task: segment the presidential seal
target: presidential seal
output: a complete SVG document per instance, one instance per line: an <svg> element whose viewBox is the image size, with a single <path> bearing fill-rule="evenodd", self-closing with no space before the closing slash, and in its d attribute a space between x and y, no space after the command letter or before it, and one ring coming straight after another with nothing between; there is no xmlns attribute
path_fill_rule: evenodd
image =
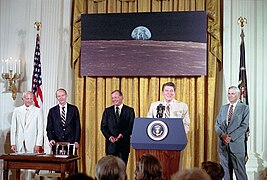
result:
<svg viewBox="0 0 267 180"><path fill-rule="evenodd" d="M149 137L150 138L155 141L160 141L166 138L168 134L168 127L165 123L165 122L158 120L154 120L156 121L152 121L148 126L147 129L147 133Z"/></svg>

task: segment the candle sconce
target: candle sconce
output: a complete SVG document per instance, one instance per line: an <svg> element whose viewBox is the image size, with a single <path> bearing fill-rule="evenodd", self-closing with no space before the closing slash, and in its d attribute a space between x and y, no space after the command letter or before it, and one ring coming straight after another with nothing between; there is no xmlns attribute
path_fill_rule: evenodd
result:
<svg viewBox="0 0 267 180"><path fill-rule="evenodd" d="M14 59L10 57L9 59L3 60L2 61L2 72L1 70L2 79L7 83L8 87L6 92L11 92L13 100L15 100L17 95L18 90L17 83L16 83L21 77L21 60Z"/></svg>

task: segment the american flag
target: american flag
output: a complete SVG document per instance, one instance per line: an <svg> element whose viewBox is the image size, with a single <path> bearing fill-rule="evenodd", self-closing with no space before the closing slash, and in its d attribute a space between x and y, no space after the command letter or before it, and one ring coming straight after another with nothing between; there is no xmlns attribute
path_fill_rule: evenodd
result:
<svg viewBox="0 0 267 180"><path fill-rule="evenodd" d="M36 44L34 56L34 66L32 78L32 91L34 95L34 100L35 106L40 108L41 107L43 102L43 98L41 86L42 85L41 70L40 52L40 37L38 33L37 32L36 43Z"/></svg>
<svg viewBox="0 0 267 180"><path fill-rule="evenodd" d="M240 64L239 77L239 81L238 86L240 90L240 101L248 105L248 99L247 82L246 68L245 63L245 51L244 36L243 29L241 33L241 37L240 54Z"/></svg>
<svg viewBox="0 0 267 180"><path fill-rule="evenodd" d="M240 102L244 103L245 104L249 105L248 98L247 80L246 70L245 61L245 50L244 37L244 33L242 28L241 33L241 37L240 54L240 61L239 78L238 87L240 90ZM247 147L247 143L250 131L248 126L247 132L246 130L245 143L245 162L249 161L248 160Z"/></svg>

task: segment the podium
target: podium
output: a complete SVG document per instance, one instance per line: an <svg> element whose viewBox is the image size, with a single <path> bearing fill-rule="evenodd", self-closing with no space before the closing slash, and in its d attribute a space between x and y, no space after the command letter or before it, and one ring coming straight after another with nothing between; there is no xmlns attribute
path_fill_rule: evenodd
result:
<svg viewBox="0 0 267 180"><path fill-rule="evenodd" d="M163 174L166 179L171 179L171 175L172 175L179 170L180 166L181 151L186 147L187 143L186 133L185 132L183 123L182 118L135 118L131 140L131 144L135 150L137 164L139 159L143 154L147 153L151 154L158 158L162 165L163 170Z"/></svg>

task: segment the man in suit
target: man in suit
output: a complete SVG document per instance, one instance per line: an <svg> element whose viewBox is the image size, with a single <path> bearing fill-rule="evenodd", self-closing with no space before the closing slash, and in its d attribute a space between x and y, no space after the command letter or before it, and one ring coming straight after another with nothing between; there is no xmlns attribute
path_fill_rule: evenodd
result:
<svg viewBox="0 0 267 180"><path fill-rule="evenodd" d="M67 103L67 93L65 89L61 88L56 91L56 97L59 103L59 104L51 108L49 111L47 119L47 127L46 129L48 138L50 145L51 146L55 144L57 142L66 142L75 143L75 147L79 149L80 136L81 132L80 121L80 117L79 113L78 108L74 105Z"/></svg>
<svg viewBox="0 0 267 180"><path fill-rule="evenodd" d="M22 98L24 103L25 104L21 106L16 108L15 109L12 117L10 138L11 144L11 150L15 152L22 152L31 153L35 152L36 153L40 152L40 150L43 144L43 118L42 111L38 108L33 105L33 96L32 92L28 91L27 91L23 93L23 97Z"/></svg>
<svg viewBox="0 0 267 180"><path fill-rule="evenodd" d="M221 163L223 167L225 172L224 179L227 180L233 179L233 170L235 173L237 179L243 180L247 180L247 177L245 163L245 143L244 138L245 140L246 131L249 125L249 107L245 104L238 101L240 95L240 91L236 86L232 86L228 88L228 99L230 103L222 106L216 119L215 129L218 137L218 151Z"/></svg>
<svg viewBox="0 0 267 180"><path fill-rule="evenodd" d="M149 118L158 118L160 113L163 116L159 118L183 118L183 121L184 127L186 134L189 130L190 120L189 116L188 107L186 103L174 99L176 88L175 84L172 82L168 82L162 85L162 93L164 97L164 100L162 101L153 102L150 107L147 116Z"/></svg>
<svg viewBox="0 0 267 180"><path fill-rule="evenodd" d="M135 117L134 109L122 103L123 101L123 95L121 91L120 90L116 90L111 93L113 105L105 109L103 113L101 124L101 130L106 139L106 154L108 155L112 155L120 157L125 163L127 165L128 158L130 150L130 137L132 133L134 119Z"/></svg>
<svg viewBox="0 0 267 180"><path fill-rule="evenodd" d="M15 108L14 112L13 112L10 132L11 150L15 152L22 153L40 153L42 148L43 142L43 115L41 110L33 105L33 93L29 91L24 92L22 98L25 105ZM21 174L21 179L32 179L34 172L30 170L23 170Z"/></svg>

